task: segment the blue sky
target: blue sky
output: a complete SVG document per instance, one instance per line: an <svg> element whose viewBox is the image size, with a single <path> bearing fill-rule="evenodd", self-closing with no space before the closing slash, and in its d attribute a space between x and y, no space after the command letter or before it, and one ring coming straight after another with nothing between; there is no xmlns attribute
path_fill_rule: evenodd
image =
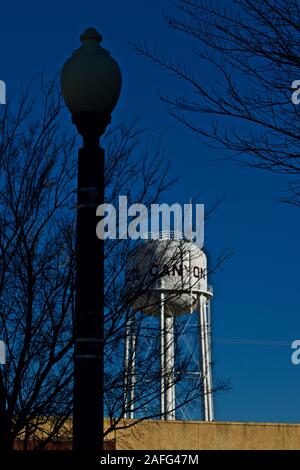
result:
<svg viewBox="0 0 300 470"><path fill-rule="evenodd" d="M127 0L72 2L68 0L45 3L29 1L2 2L0 9L1 24L0 37L0 79L6 81L8 93L17 92L19 88L43 68L51 74L57 73L67 57L79 44L79 35L86 27L95 26L104 36L103 46L110 50L121 66L123 77L123 88L121 98L113 117L115 123L129 115L141 114L144 125L154 133L167 131L165 145L173 154L173 173L182 177L175 189L167 195L168 202L189 202L190 197L202 190L201 202L209 206L221 194L226 193L227 197L208 225L206 235L207 245L211 255L216 257L223 248L233 249L234 255L211 280L215 290L213 305L213 337L238 340L264 340L289 343L300 338L299 255L299 209L279 204L277 199L287 186L287 177L250 170L227 161L217 161L222 155L201 144L194 135L172 121L165 111L156 94L157 89L164 91L176 91L180 85L131 50L126 40L144 39L182 58L189 57L190 43L184 38L167 30L162 15L162 10L171 11L172 0ZM216 341L214 347L216 377L230 377L233 385L232 392L216 396L216 419L235 421L273 421L300 422L300 366L291 365L291 348L287 345L224 344ZM200 64L194 64L208 83L213 78Z"/></svg>

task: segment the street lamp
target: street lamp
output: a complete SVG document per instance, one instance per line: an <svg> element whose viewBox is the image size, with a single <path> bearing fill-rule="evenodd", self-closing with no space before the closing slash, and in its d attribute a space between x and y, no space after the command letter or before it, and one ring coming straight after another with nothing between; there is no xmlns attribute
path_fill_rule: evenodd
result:
<svg viewBox="0 0 300 470"><path fill-rule="evenodd" d="M72 120L83 139L83 148L79 149L78 160L77 224L76 233L76 279L74 337L75 341L74 356L73 450L97 453L103 448L103 417L104 413L103 394L103 378L104 374L103 355L104 307L104 242L96 237L96 207L104 202L104 150L99 147L99 140L111 120L111 113L117 103L121 88L121 74L119 66L106 50L101 47L102 36L93 28L87 28L80 37L82 44L64 64L61 74L61 88L65 103L72 115Z"/></svg>

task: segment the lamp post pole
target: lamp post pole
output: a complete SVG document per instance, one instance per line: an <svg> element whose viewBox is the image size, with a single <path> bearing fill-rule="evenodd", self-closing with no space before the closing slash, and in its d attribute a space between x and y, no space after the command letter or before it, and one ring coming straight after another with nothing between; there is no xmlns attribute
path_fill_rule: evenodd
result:
<svg viewBox="0 0 300 470"><path fill-rule="evenodd" d="M97 113L79 113L73 115L73 121L83 138L83 145L78 154L78 182L77 205L76 250L77 261L76 270L75 318L74 325L75 349L74 354L74 387L73 436L74 450L85 451L101 450L103 438L103 417L104 413L103 396L103 328L104 306L104 242L96 237L95 229L96 225L96 207L104 202L104 150L99 148L99 139L108 120L108 116L102 116Z"/></svg>
<svg viewBox="0 0 300 470"><path fill-rule="evenodd" d="M118 65L106 50L101 48L98 43L103 39L95 29L90 28L81 35L82 45L65 64L61 76L62 92L66 103L72 114L72 120L83 139L83 147L79 149L78 158L77 222L76 229L76 278L74 336L74 384L73 407L73 450L77 452L89 452L90 455L99 453L103 447L103 437L104 399L103 395L104 375L104 358L103 349L104 327L104 241L96 237L96 208L104 202L104 150L100 148L99 141L111 119L111 112L119 96L121 85L121 77Z"/></svg>

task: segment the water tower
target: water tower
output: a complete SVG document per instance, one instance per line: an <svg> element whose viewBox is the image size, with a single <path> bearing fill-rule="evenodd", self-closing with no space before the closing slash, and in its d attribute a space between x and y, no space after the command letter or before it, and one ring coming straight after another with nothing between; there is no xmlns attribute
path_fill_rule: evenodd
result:
<svg viewBox="0 0 300 470"><path fill-rule="evenodd" d="M132 305L133 311L139 311L147 315L155 315L160 317L160 414L163 420L175 420L176 401L174 376L175 372L174 335L174 320L176 316L192 313L197 310L199 314L199 345L200 355L199 368L202 402L202 416L205 421L212 421L214 417L212 376L211 365L211 318L210 301L213 296L212 288L207 284L207 259L205 253L196 245L179 233L161 232L157 234L148 234L146 240L132 251L127 268L127 275L131 290L137 293L133 298ZM135 363L135 337L128 321L126 332L125 359L126 378L125 389L130 392L125 394L125 400L134 401ZM125 417L134 418L133 405ZM132 362L129 367L129 356Z"/></svg>

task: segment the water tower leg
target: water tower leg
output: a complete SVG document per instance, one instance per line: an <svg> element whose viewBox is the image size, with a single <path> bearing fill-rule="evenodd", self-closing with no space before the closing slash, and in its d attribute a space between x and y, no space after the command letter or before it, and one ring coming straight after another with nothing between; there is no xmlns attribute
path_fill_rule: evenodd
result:
<svg viewBox="0 0 300 470"><path fill-rule="evenodd" d="M124 418L134 419L134 396L135 374L136 337L132 326L132 319L128 319L126 323L125 330L125 369L124 392L124 406L125 410Z"/></svg>
<svg viewBox="0 0 300 470"><path fill-rule="evenodd" d="M172 413L172 420L176 420L176 409L175 411L176 403L176 395L175 376L175 342L174 323L174 316L172 319L172 336L173 334L172 343L172 352L171 350L172 358L172 407L171 405Z"/></svg>
<svg viewBox="0 0 300 470"><path fill-rule="evenodd" d="M129 367L130 345L130 332L129 323L130 319L126 321L125 330L125 345L124 366L124 408L125 410L124 417L126 420L129 416L128 409L129 405L128 401L129 385L130 378L129 377L130 372Z"/></svg>
<svg viewBox="0 0 300 470"><path fill-rule="evenodd" d="M206 327L205 316L205 301L204 303L205 298L201 295L198 297L199 315L199 331L200 335L201 363L201 390L203 409L203 418L205 421L209 421L209 401L208 396L209 392L208 388L207 371L208 373L207 361L206 336L205 331Z"/></svg>
<svg viewBox="0 0 300 470"><path fill-rule="evenodd" d="M174 372L174 316L165 316L165 357L166 393L166 420L175 420L175 395Z"/></svg>
<svg viewBox="0 0 300 470"><path fill-rule="evenodd" d="M205 313L206 331L205 329L206 335L206 340L207 360L207 364L208 368L207 372L208 386L208 391L209 417L209 421L214 421L214 413L213 396L212 389L213 391L212 378L212 369L211 346L211 317L210 300L207 300L206 305Z"/></svg>
<svg viewBox="0 0 300 470"><path fill-rule="evenodd" d="M132 328L131 333L131 358L130 371L131 369L130 378L130 412L129 417L130 419L134 419L134 410L135 388L135 372L136 350L136 337L135 333L134 328Z"/></svg>
<svg viewBox="0 0 300 470"><path fill-rule="evenodd" d="M160 409L161 419L165 419L165 317L164 294L165 293L161 292L160 313Z"/></svg>

